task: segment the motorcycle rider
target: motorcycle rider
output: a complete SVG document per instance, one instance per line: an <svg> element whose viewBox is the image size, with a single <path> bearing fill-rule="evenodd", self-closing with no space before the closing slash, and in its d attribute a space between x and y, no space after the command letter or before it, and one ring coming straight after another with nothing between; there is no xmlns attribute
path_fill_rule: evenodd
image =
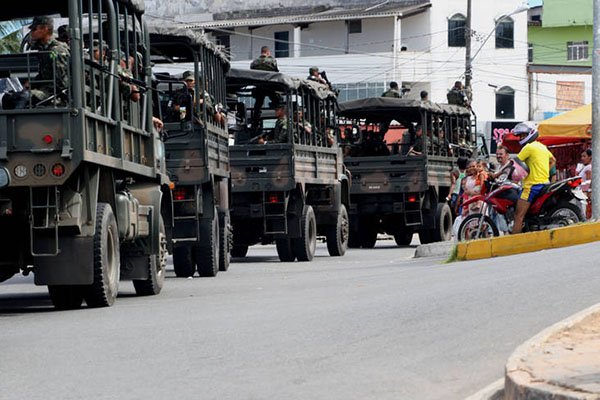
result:
<svg viewBox="0 0 600 400"><path fill-rule="evenodd" d="M514 134L519 137L519 144L523 147L516 157L528 166L529 173L523 181L523 188L519 199L516 206L514 224L512 232L514 234L522 232L523 222L525 216L531 204L540 193L549 181L549 177L550 169L554 166L556 161L554 157L547 147L537 140L539 135L535 126L526 122L515 125Z"/></svg>

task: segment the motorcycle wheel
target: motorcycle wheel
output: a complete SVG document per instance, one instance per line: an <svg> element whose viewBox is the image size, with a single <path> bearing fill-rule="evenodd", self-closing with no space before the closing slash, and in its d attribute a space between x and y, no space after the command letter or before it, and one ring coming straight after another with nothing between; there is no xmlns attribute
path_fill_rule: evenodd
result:
<svg viewBox="0 0 600 400"><path fill-rule="evenodd" d="M572 224L576 224L585 221L581 209L575 205L569 202L561 201L557 205L550 213L550 218L553 223L555 222L559 225L563 226L567 226Z"/></svg>
<svg viewBox="0 0 600 400"><path fill-rule="evenodd" d="M472 240L484 238L496 237L499 236L499 231L496 225L489 216L483 216L483 226L478 233L479 222L483 214L471 214L463 220L459 227L457 236L459 241Z"/></svg>

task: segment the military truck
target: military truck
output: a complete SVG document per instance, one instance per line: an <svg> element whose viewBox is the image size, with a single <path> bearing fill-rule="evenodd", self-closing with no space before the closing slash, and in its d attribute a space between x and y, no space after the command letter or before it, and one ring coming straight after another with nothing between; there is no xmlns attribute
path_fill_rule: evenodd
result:
<svg viewBox="0 0 600 400"><path fill-rule="evenodd" d="M150 37L157 91L159 99L157 111L163 120L167 135L165 140L167 169L171 180L174 184L173 199L174 206L173 259L175 274L179 277L190 277L197 271L200 276L215 277L219 270L226 271L229 266L230 256L231 228L229 212L229 135L227 129L225 109L225 74L229 67L228 58L202 35L186 29L153 27Z"/></svg>
<svg viewBox="0 0 600 400"><path fill-rule="evenodd" d="M138 0L69 0L58 2L36 2L16 3L2 12L2 20L27 20L44 15L55 15L54 24L67 23L71 40L66 47L53 43L49 50L0 55L0 77L15 83L8 89L5 85L0 117L0 280L5 280L19 272L33 272L36 285L47 285L54 306L63 309L79 308L84 300L89 307L112 306L118 293L119 279L132 279L137 295L153 295L160 292L164 282L168 238L172 224L172 203L161 138L153 123L150 68L148 35L144 20L144 3ZM20 91L15 86L29 86L31 91ZM46 98L36 97L34 90L42 91ZM66 79L66 85L61 86L60 75ZM130 72L124 73L131 59Z"/></svg>
<svg viewBox="0 0 600 400"><path fill-rule="evenodd" d="M376 244L378 232L393 235L397 244L403 246L410 244L414 233L418 232L421 243L450 240L453 218L451 210L446 200L451 186L451 172L458 157L476 157L477 145L470 111L464 107L411 100L377 97L340 103L340 124L343 131L345 152L345 165L349 169L352 181L350 215L350 247L372 248Z"/></svg>
<svg viewBox="0 0 600 400"><path fill-rule="evenodd" d="M311 261L314 256L318 234L326 237L329 255L342 256L347 249L348 229L349 182L344 170L341 149L338 145L338 130L336 124L337 97L327 85L289 77L281 73L250 70L231 69L227 76L228 105L236 114L230 128L235 142L230 148L232 195L231 215L233 228L232 257L245 257L249 245L275 243L280 261Z"/></svg>

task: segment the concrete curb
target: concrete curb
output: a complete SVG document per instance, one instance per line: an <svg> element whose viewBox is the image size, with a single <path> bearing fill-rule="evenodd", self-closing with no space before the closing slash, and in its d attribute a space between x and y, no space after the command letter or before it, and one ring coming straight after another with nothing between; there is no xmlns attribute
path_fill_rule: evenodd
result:
<svg viewBox="0 0 600 400"><path fill-rule="evenodd" d="M558 228L550 230L532 232L515 235L508 235L504 236L457 243L457 260L474 260L537 251L552 248L557 248L587 243L596 241L600 241L600 222L593 222Z"/></svg>
<svg viewBox="0 0 600 400"><path fill-rule="evenodd" d="M416 248L414 258L424 257L449 257L454 250L456 243L452 241L447 241L445 242L439 242L421 245Z"/></svg>
<svg viewBox="0 0 600 400"><path fill-rule="evenodd" d="M568 377L579 377L577 369L571 370L568 366L572 366L583 357L594 357L594 355L577 352L566 361L560 359L563 363L569 365L565 368L570 376L562 376L557 379L548 380L538 371L527 366L527 362L531 359L532 353L543 349L543 354L552 354L551 349L544 349L544 345L553 337L561 332L576 326L586 319L600 313L600 304L597 304L570 317L544 330L517 348L510 357L506 365L505 400L532 399L540 399L581 400L600 399L600 393L585 391L579 387L569 384ZM594 376L598 376L596 370Z"/></svg>
<svg viewBox="0 0 600 400"><path fill-rule="evenodd" d="M466 400L504 400L504 391L505 379L501 378L489 385L485 388L474 394L464 399Z"/></svg>

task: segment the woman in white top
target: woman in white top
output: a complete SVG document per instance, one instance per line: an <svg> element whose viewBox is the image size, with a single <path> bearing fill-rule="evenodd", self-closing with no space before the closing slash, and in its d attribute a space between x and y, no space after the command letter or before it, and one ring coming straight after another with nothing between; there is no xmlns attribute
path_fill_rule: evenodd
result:
<svg viewBox="0 0 600 400"><path fill-rule="evenodd" d="M582 182L580 187L584 192L588 198L587 206L585 212L587 218L591 218L591 202L592 200L591 195L591 191L592 157L592 153L591 149L587 149L581 153L581 163L583 166L579 172L578 171L578 176L582 178Z"/></svg>

